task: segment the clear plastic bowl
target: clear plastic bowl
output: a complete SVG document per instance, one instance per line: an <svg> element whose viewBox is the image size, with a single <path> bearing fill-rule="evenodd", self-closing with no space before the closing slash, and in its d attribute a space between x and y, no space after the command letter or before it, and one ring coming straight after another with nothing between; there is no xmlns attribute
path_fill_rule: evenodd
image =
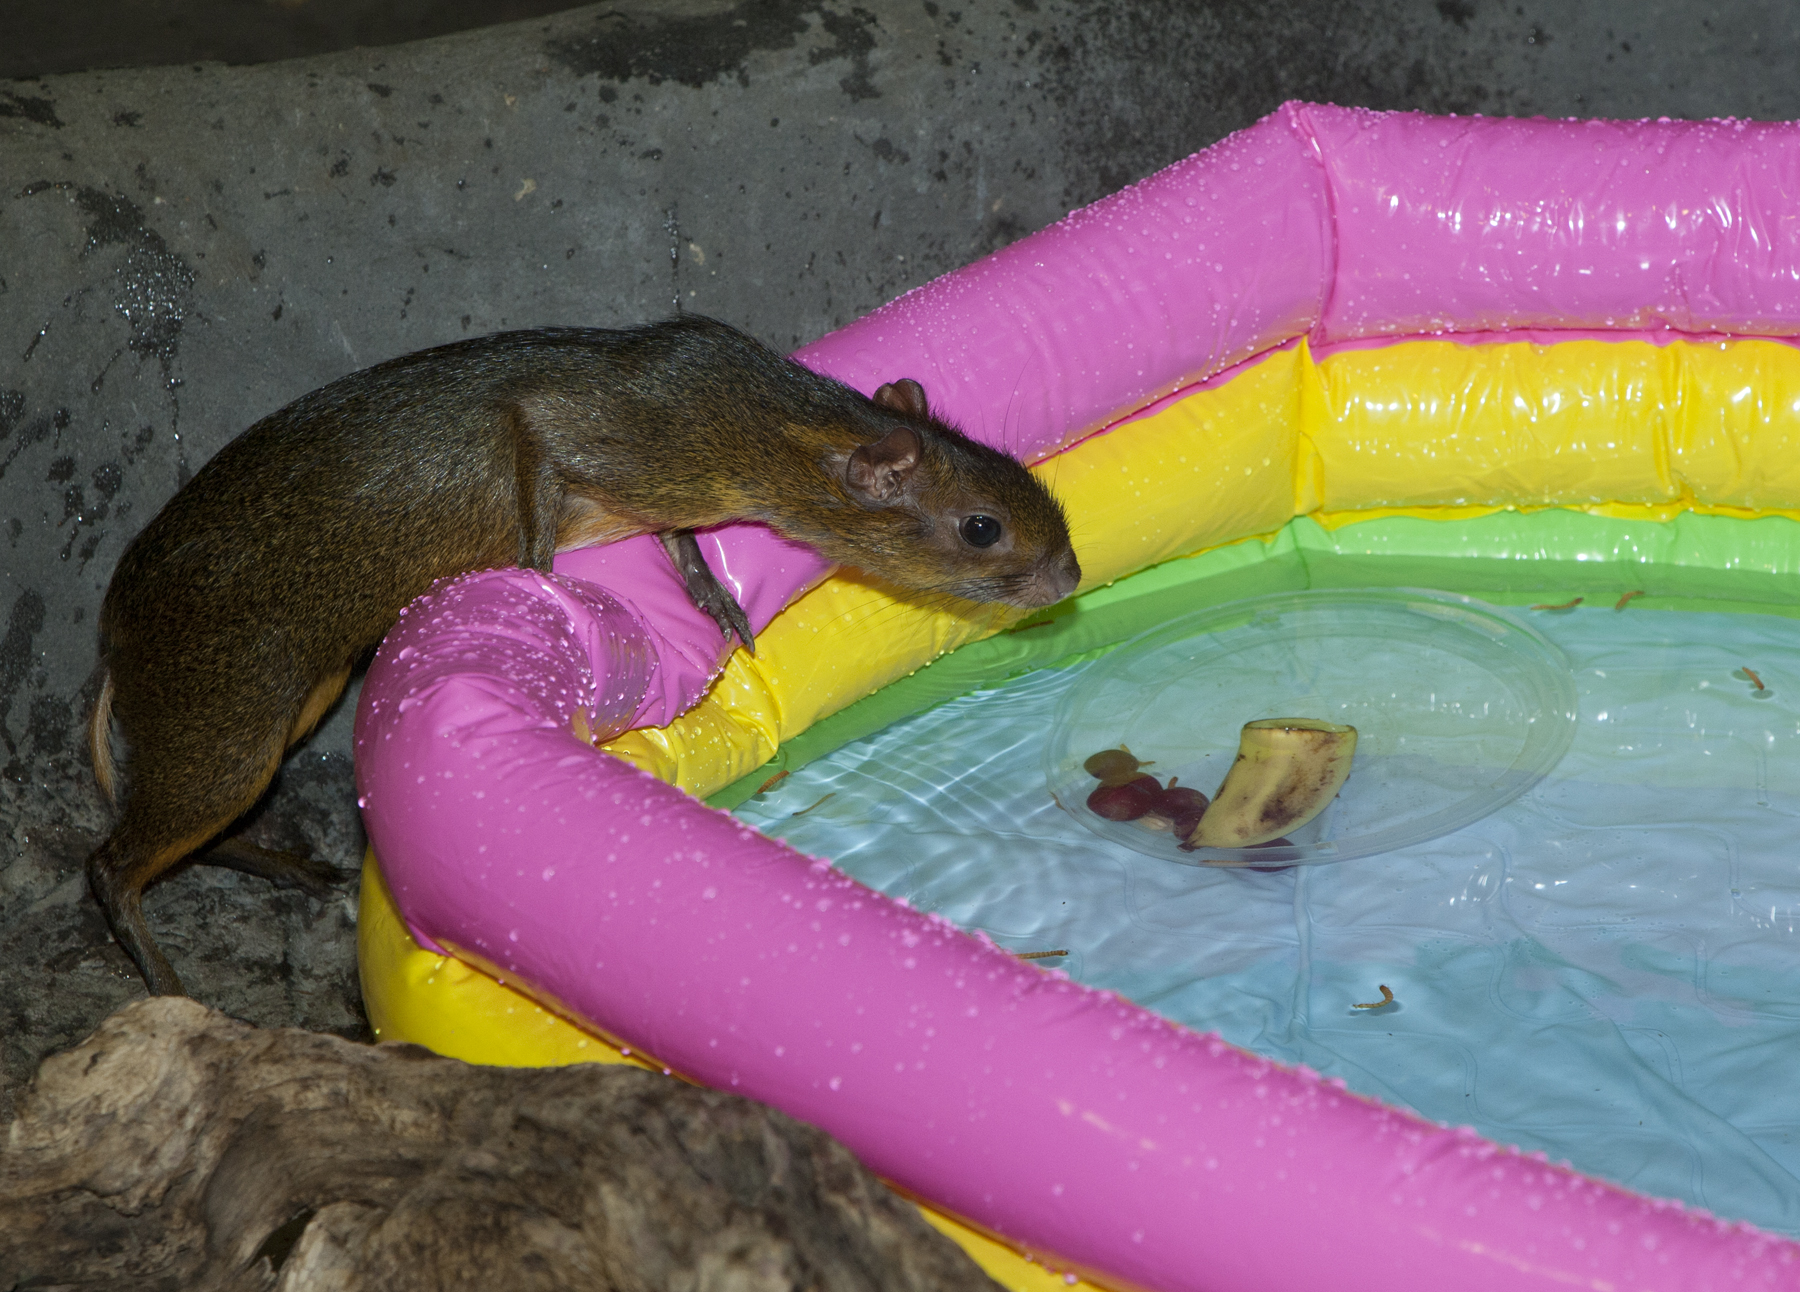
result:
<svg viewBox="0 0 1800 1292"><path fill-rule="evenodd" d="M1348 860L1420 843L1467 826L1521 795L1554 768L1572 743L1577 717L1577 691L1563 652L1536 630L1498 607L1456 594L1410 588L1291 592L1236 602L1172 619L1096 660L1059 706L1045 758L1046 779L1058 804L1093 834L1149 856L1191 865L1271 867ZM1360 733L1352 771L1331 808L1287 838L1292 846L1182 851L1172 833L1100 818L1085 803L1098 783L1081 765L1092 753L1125 745L1166 785L1171 775L1211 797L1236 756L1241 726L1252 719L1311 717L1354 726Z"/></svg>

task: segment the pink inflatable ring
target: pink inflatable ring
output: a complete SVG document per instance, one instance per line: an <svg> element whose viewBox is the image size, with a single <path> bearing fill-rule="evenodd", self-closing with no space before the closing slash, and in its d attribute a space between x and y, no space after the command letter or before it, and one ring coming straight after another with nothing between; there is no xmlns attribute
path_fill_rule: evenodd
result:
<svg viewBox="0 0 1800 1292"><path fill-rule="evenodd" d="M828 1130L895 1185L991 1233L1110 1286L1176 1291L1800 1287L1800 1246L1671 1203L1655 1201L1360 1097L1306 1070L1290 1070L1043 970L845 878L576 737L668 724L705 692L724 655L717 628L690 605L653 539L561 556L555 577L494 570L449 584L411 606L370 669L357 721L357 770L372 849L412 937L498 975L565 1015L650 1053L688 1078L761 1099ZM903 375L920 379L937 410L978 437L1036 461L1297 338L1319 347L1433 333L1720 334L1785 338L1800 333L1800 129L1790 125L1514 121L1423 117L1291 104L1249 129L805 348L796 358L865 391ZM758 631L825 572L815 557L751 526L711 534L708 558L735 586Z"/></svg>

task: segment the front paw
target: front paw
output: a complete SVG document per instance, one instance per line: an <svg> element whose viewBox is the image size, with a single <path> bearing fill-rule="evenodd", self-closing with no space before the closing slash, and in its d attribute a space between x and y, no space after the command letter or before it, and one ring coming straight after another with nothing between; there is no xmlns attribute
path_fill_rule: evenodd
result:
<svg viewBox="0 0 1800 1292"><path fill-rule="evenodd" d="M731 592L720 582L707 565L691 529L662 534L661 542L684 581L690 599L716 622L727 639L735 635L748 653L755 655L754 636L747 614Z"/></svg>

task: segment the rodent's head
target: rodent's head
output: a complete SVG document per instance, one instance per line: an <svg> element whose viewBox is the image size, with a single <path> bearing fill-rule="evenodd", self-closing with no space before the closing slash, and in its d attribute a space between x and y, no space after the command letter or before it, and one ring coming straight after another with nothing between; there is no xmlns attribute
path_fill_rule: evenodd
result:
<svg viewBox="0 0 1800 1292"><path fill-rule="evenodd" d="M946 593L972 600L1035 608L1049 605L1074 592L1081 578L1062 507L1045 486L1016 459L975 441L930 415L922 387L910 378L880 387L871 400L892 425L882 437L829 457L827 464L852 506L831 529L834 542L816 542L827 555L917 591Z"/></svg>

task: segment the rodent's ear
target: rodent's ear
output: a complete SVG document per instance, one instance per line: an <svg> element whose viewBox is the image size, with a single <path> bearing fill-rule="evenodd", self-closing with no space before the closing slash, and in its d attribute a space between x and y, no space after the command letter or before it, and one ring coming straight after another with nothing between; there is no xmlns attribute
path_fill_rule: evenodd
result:
<svg viewBox="0 0 1800 1292"><path fill-rule="evenodd" d="M924 390L918 381L908 378L904 378L899 381L882 385L872 396L872 401L878 405L922 420L930 416Z"/></svg>
<svg viewBox="0 0 1800 1292"><path fill-rule="evenodd" d="M919 462L921 445L917 433L909 427L896 427L880 440L859 446L850 454L846 469L846 483L852 493L858 497L884 503L889 502L904 492Z"/></svg>

